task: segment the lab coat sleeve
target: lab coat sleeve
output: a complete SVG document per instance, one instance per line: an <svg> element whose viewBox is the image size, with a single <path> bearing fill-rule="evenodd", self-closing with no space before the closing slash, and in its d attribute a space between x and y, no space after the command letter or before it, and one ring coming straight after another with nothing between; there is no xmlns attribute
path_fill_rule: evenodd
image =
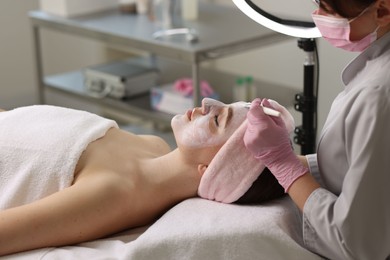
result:
<svg viewBox="0 0 390 260"><path fill-rule="evenodd" d="M318 165L317 158L317 154L309 154L305 156L308 164L309 170L311 174L320 185L323 186L323 183L321 179Z"/></svg>
<svg viewBox="0 0 390 260"><path fill-rule="evenodd" d="M377 87L359 95L351 107L345 122L345 147L347 154L347 169L340 194L336 195L323 188L319 188L312 193L306 202L303 211L303 232L305 245L310 249L330 259L387 259L390 254L390 205L389 201L390 195L390 107L388 99L390 94L388 89ZM328 147L329 152L332 152L332 147Z"/></svg>
<svg viewBox="0 0 390 260"><path fill-rule="evenodd" d="M311 174L313 175L318 173L319 172L317 159L317 155L315 154L310 154L305 156L308 163L309 169Z"/></svg>

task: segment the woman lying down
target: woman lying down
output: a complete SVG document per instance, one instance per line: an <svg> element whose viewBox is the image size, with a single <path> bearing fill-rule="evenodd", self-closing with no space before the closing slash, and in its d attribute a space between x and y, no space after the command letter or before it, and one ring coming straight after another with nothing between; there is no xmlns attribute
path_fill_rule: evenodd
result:
<svg viewBox="0 0 390 260"><path fill-rule="evenodd" d="M47 105L24 107L0 113L0 255L4 255L37 248L68 245L99 238L133 227L149 224L178 202L197 196L226 203L255 203L281 196L284 192L274 178L245 148L242 140L245 130L247 109L242 102L227 105L213 99L204 99L201 107L174 117L171 123L178 148L171 150L166 142L155 136L135 135L119 129L115 122L86 112ZM275 103L273 107L282 112L287 125L293 126L291 115L281 106Z"/></svg>

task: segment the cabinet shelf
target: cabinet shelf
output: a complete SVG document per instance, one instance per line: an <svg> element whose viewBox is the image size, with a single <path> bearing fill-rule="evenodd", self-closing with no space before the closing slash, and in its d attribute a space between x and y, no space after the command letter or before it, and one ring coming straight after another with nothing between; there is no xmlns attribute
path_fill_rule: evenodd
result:
<svg viewBox="0 0 390 260"><path fill-rule="evenodd" d="M169 124L173 116L169 114L153 110L150 104L150 95L147 93L133 97L121 100L108 97L102 98L97 98L90 95L84 87L84 77L83 72L80 70L44 77L44 86L53 91L69 95L78 97L93 103L103 105L141 117L150 119L154 122L166 125Z"/></svg>

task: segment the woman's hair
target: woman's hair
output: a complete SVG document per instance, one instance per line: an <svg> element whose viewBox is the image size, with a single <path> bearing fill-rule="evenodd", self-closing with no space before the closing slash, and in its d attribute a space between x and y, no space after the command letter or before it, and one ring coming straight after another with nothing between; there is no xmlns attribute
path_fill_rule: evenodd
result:
<svg viewBox="0 0 390 260"><path fill-rule="evenodd" d="M285 194L283 187L279 184L277 180L267 167L265 168L256 180L245 194L240 198L233 203L238 204L256 204L261 203L284 196Z"/></svg>
<svg viewBox="0 0 390 260"><path fill-rule="evenodd" d="M343 17L348 18L353 18L370 5L376 2L376 0L320 0L320 8L330 13L335 13Z"/></svg>

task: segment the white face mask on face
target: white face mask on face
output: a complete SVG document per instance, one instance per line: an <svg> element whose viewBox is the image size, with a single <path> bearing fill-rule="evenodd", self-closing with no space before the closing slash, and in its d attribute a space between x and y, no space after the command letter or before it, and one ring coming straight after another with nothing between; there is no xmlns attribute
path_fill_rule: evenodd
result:
<svg viewBox="0 0 390 260"><path fill-rule="evenodd" d="M202 103L202 112L200 112L200 108L197 108L192 111L188 111L187 115L177 115L172 119L171 123L178 146L183 145L190 148L200 148L221 145L227 140L246 118L247 109L243 106L244 102L239 102L228 105L216 100L205 98ZM232 115L226 128L224 124L227 119L229 106Z"/></svg>
<svg viewBox="0 0 390 260"><path fill-rule="evenodd" d="M374 31L363 38L359 40L355 41L350 41L350 34L351 30L350 23L352 22L364 14L371 6L370 6L365 9L357 16L349 21L347 18L341 18L329 16L321 15L317 14L319 10L314 11L312 15L313 20L325 40L326 39L332 45L339 48L349 51L355 52L359 52L363 51L372 43L377 39L377 30L379 29L379 25Z"/></svg>

